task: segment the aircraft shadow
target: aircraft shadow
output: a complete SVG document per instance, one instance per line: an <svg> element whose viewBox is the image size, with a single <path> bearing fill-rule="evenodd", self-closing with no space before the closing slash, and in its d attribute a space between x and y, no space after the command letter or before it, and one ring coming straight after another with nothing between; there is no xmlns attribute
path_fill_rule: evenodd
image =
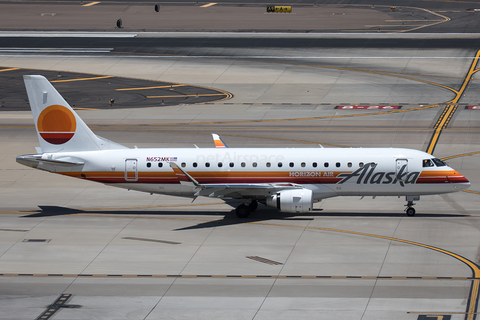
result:
<svg viewBox="0 0 480 320"><path fill-rule="evenodd" d="M308 213L296 214L279 212L275 209L261 206L247 218L238 218L233 210L224 214L210 211L157 211L123 210L119 211L115 210L82 210L65 207L55 206L38 206L39 210L33 212L33 213L22 216L24 218L47 217L51 217L67 215L84 214L125 215L140 215L169 216L175 215L182 216L188 215L191 216L219 216L223 215L223 219L218 219L214 221L201 222L195 225L177 229L174 231L209 228L265 221L279 220L290 221L288 220L305 221L313 220L316 217L374 217L391 218L406 217L406 213L364 212L323 212L323 209L316 209ZM421 218L465 217L469 215L417 213L414 217L408 217L412 219Z"/></svg>
<svg viewBox="0 0 480 320"><path fill-rule="evenodd" d="M363 213L341 212L330 213L316 212L314 211L309 213L295 214L289 214L278 212L267 214L258 210L251 214L249 218L244 218L242 219L235 216L235 211L225 215L223 219L209 222L200 223L196 225L177 229L174 231L208 228L256 222L261 222L268 221L274 223L273 220L290 221L307 221L312 220L316 217L334 217L338 218L343 217L373 217L394 218L403 217L415 219L416 217L427 218L464 217L469 215L439 214L417 214L413 217L407 217L405 213Z"/></svg>

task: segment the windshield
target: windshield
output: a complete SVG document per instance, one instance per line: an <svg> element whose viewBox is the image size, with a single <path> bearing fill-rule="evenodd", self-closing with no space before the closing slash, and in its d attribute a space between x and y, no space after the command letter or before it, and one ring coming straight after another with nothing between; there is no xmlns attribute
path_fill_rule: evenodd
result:
<svg viewBox="0 0 480 320"><path fill-rule="evenodd" d="M447 166L447 164L446 164L442 161L440 159L434 158L432 159L431 159L435 164L438 167Z"/></svg>

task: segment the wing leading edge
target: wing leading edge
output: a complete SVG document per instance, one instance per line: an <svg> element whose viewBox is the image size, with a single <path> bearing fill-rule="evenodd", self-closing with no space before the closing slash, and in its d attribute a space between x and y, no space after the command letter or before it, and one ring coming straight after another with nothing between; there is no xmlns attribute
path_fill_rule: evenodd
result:
<svg viewBox="0 0 480 320"><path fill-rule="evenodd" d="M185 185L189 185L199 190L194 195L194 197L202 196L224 198L234 198L238 199L242 198L263 197L273 194L279 191L291 189L302 189L303 186L291 183L277 183L273 184L269 183L247 184L201 184L189 174L174 162L169 162L170 165L181 184Z"/></svg>

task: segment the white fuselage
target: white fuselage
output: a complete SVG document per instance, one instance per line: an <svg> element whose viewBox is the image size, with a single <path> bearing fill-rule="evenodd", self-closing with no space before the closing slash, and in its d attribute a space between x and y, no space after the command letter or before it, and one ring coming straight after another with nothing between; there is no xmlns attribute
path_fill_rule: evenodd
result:
<svg viewBox="0 0 480 320"><path fill-rule="evenodd" d="M256 209L259 202L284 212L307 212L313 210L313 202L325 198L337 196L407 196L407 215L414 215L413 202L421 195L453 192L467 188L470 184L465 177L428 153L409 149L381 148L228 148L216 133L212 135L217 148L130 149L96 135L91 130L45 77L38 75L25 75L24 80L40 145L39 154L18 156L16 161L24 165L52 172L115 186L147 192L197 198L202 196L241 200L242 204L236 208L237 217L245 218Z"/></svg>
<svg viewBox="0 0 480 320"><path fill-rule="evenodd" d="M103 183L114 186L147 192L189 197L193 197L196 191L194 186L181 184L171 167L169 162L174 162L181 168L202 184L230 184L234 185L257 184L274 184L291 183L312 190L314 201L335 196L383 196L420 195L454 192L469 187L469 181L449 166L424 166L422 161L434 158L429 154L416 150L396 148L208 148L179 148L157 149L127 149L96 151L44 153L41 157L45 159L82 159L84 165L68 167L47 163L40 164L38 168L66 175Z"/></svg>

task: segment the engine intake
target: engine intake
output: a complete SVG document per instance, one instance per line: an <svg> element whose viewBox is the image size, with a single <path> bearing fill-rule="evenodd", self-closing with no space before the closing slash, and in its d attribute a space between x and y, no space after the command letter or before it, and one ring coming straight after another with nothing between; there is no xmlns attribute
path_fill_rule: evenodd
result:
<svg viewBox="0 0 480 320"><path fill-rule="evenodd" d="M312 190L303 188L304 189L299 189L285 190L278 192L274 195L271 196L266 199L266 206L276 207L279 211L283 212L292 213L302 213L307 212L312 210L313 204L313 194Z"/></svg>

